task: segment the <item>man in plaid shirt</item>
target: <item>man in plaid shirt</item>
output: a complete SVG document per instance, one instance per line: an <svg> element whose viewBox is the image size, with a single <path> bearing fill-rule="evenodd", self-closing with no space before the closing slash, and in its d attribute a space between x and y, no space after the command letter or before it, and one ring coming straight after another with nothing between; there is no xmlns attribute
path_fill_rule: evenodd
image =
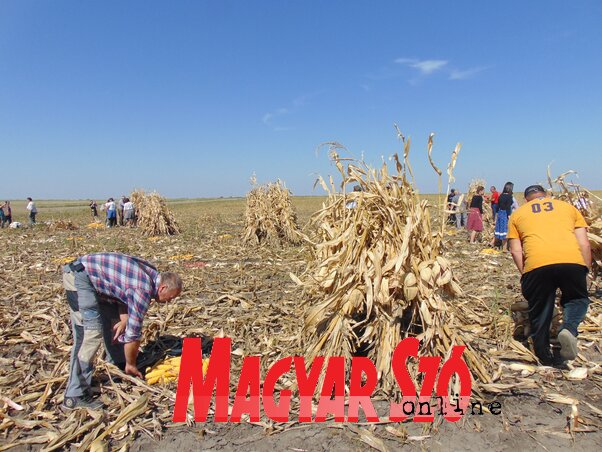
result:
<svg viewBox="0 0 602 452"><path fill-rule="evenodd" d="M101 253L85 255L65 266L63 273L63 280L70 308L74 342L70 364L70 375L65 394L63 406L68 409L81 408L97 409L102 407L102 403L91 398L91 381L94 368L93 359L103 340L107 354L107 360L123 368L127 374L142 377L136 365L140 342L143 320L151 301L164 302L170 301L179 295L182 289L182 280L177 274L168 272L160 273L153 265L139 258L117 253Z"/></svg>

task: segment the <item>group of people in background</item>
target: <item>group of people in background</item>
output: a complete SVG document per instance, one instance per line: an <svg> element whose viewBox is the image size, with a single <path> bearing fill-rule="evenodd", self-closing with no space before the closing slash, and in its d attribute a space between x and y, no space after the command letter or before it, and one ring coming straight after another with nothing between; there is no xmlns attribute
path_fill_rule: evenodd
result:
<svg viewBox="0 0 602 452"><path fill-rule="evenodd" d="M118 225L132 227L136 226L136 217L134 205L128 197L124 196L116 203L113 198L109 198L100 208L106 212L106 225L111 228ZM10 201L8 200L0 205L0 227L2 228L11 226L15 228L21 227L21 223L13 221L13 214ZM28 213L29 225L35 225L38 211L36 204L31 197L28 196L26 209ZM96 222L100 222L97 202L93 200L89 200L89 207L91 212L92 220Z"/></svg>
<svg viewBox="0 0 602 452"><path fill-rule="evenodd" d="M106 212L106 223L107 227L114 227L118 225L132 227L136 225L136 218L134 204L129 198L123 195L117 203L114 200L114 198L109 198L100 208ZM89 204L93 221L99 221L98 209L98 205L95 200L90 200Z"/></svg>
<svg viewBox="0 0 602 452"><path fill-rule="evenodd" d="M6 200L0 207L0 228L9 227L19 227L21 224L17 222L13 222L13 214L11 205L10 201ZM28 203L26 209L28 212L28 217L30 225L36 224L37 207L35 203L31 197L27 198Z"/></svg>
<svg viewBox="0 0 602 452"><path fill-rule="evenodd" d="M485 195L485 188L482 186L478 186L474 195L469 200L467 196L452 188L447 200L449 212L452 212L449 217L448 222L455 225L458 229L464 227L470 232L469 243L476 243L478 234L483 231L483 207L484 203L490 203L492 211L493 219L495 225L494 236L491 246L506 247L508 228L508 221L513 211L517 209L519 205L513 194L514 183L508 181L504 186L502 193L498 192L495 186L491 186L489 195Z"/></svg>

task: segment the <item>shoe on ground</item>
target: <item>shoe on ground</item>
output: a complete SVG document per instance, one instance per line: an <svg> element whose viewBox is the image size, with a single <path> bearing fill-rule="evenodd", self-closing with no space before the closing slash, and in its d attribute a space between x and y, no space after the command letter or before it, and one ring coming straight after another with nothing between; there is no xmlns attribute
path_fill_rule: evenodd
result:
<svg viewBox="0 0 602 452"><path fill-rule="evenodd" d="M558 340L561 346L560 355L563 359L568 360L573 360L577 357L578 353L577 343L577 339L568 329L563 329L558 335Z"/></svg>
<svg viewBox="0 0 602 452"><path fill-rule="evenodd" d="M89 395L85 395L78 397L65 397L62 406L65 409L69 410L80 409L84 409L99 410L103 408L103 403L99 400L95 400Z"/></svg>

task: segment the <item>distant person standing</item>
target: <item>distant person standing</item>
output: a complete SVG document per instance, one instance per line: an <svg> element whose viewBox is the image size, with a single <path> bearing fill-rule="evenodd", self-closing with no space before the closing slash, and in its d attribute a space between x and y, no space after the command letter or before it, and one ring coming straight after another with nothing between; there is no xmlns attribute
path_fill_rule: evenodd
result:
<svg viewBox="0 0 602 452"><path fill-rule="evenodd" d="M126 226L133 227L135 222L135 215L134 206L130 199L126 197L125 199L124 208L124 225Z"/></svg>
<svg viewBox="0 0 602 452"><path fill-rule="evenodd" d="M497 213L498 209L498 205L499 197L500 195L495 186L491 186L490 189L491 194L488 198L491 204L493 221L495 223Z"/></svg>
<svg viewBox="0 0 602 452"><path fill-rule="evenodd" d="M30 225L32 225L36 224L37 207L31 197L28 197L27 200L28 200L28 204L26 208L28 210L29 214L29 221Z"/></svg>
<svg viewBox="0 0 602 452"><path fill-rule="evenodd" d="M11 202L7 200L2 207L3 215L4 215L2 223L2 227L4 227L8 223L9 227L12 222L12 211L10 203Z"/></svg>
<svg viewBox="0 0 602 452"><path fill-rule="evenodd" d="M508 224L509 218L512 213L512 206L514 201L513 192L513 182L507 182L504 186L502 193L499 197L498 202L498 211L496 216L494 240L501 241L502 248L505 248L507 242Z"/></svg>
<svg viewBox="0 0 602 452"><path fill-rule="evenodd" d="M548 197L543 187L539 185L533 185L526 188L524 194L526 203L511 216L508 236L512 256L521 276L521 290L528 303L534 351L543 365L563 364L550 351L550 326L553 316L557 290L560 289L562 295L560 301L563 308L563 325L557 336L561 346L560 357L562 361L576 359L578 352L577 343L578 327L585 317L590 302L587 287L587 274L592 262L591 249L587 233L587 224L579 211L569 203Z"/></svg>
<svg viewBox="0 0 602 452"><path fill-rule="evenodd" d="M456 195L456 189L452 188L449 193L447 197L447 209L450 213L448 217L447 222L449 224L456 224L456 215L455 211L457 210L456 206L453 204L453 200Z"/></svg>
<svg viewBox="0 0 602 452"><path fill-rule="evenodd" d="M0 227L2 228L4 227L4 223L5 217L3 206L1 209L0 207Z"/></svg>
<svg viewBox="0 0 602 452"><path fill-rule="evenodd" d="M118 202L118 211L117 209L118 215L118 222L120 226L124 226L124 207L126 200L126 198L123 194L122 196Z"/></svg>
<svg viewBox="0 0 602 452"><path fill-rule="evenodd" d="M456 211L456 228L459 229L466 226L467 222L467 200L466 196L457 191L451 201L453 206Z"/></svg>
<svg viewBox="0 0 602 452"><path fill-rule="evenodd" d="M91 200L89 202L89 206L91 210L92 219L94 222L98 222L98 206L96 202L97 201Z"/></svg>
<svg viewBox="0 0 602 452"><path fill-rule="evenodd" d="M470 236L470 243L476 243L476 237L478 233L482 232L483 228L483 224L482 217L483 213L484 187L480 185L477 189L476 194L472 198L470 202L469 215L468 213L467 229L471 231Z"/></svg>
<svg viewBox="0 0 602 452"><path fill-rule="evenodd" d="M117 223L117 208L113 198L109 198L106 203L105 206L107 218L106 216L107 227L114 227Z"/></svg>

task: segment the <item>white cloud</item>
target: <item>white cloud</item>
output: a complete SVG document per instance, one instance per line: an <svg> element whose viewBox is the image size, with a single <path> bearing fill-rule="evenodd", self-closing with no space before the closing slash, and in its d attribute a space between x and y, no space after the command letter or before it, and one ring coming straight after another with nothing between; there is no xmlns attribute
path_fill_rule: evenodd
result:
<svg viewBox="0 0 602 452"><path fill-rule="evenodd" d="M397 58L394 63L406 65L409 67L419 70L422 75L428 75L443 68L448 64L448 60L422 60L407 58Z"/></svg>
<svg viewBox="0 0 602 452"><path fill-rule="evenodd" d="M465 70L461 70L455 69L450 72L449 79L452 80L465 80L471 78L478 73L488 68L486 67L475 67Z"/></svg>
<svg viewBox="0 0 602 452"><path fill-rule="evenodd" d="M262 118L262 122L266 125L270 126L272 124L272 120L276 117L284 115L288 113L290 111L286 108L280 108L276 110L275 111L264 114Z"/></svg>
<svg viewBox="0 0 602 452"><path fill-rule="evenodd" d="M448 74L448 80L464 80L472 78L477 74L489 68L484 66L473 67L465 70L457 69L451 69L447 68L449 61L447 60L431 59L423 60L412 58L398 58L393 61L398 64L403 65L418 70L419 75L424 76L429 75L438 71L442 71Z"/></svg>
<svg viewBox="0 0 602 452"><path fill-rule="evenodd" d="M282 107L266 113L262 116L262 122L276 132L280 132L294 130L294 127L280 124L282 117L292 115L294 116L300 110L311 104L312 99L320 94L321 90L300 95L294 98L286 107Z"/></svg>
<svg viewBox="0 0 602 452"><path fill-rule="evenodd" d="M425 60L409 64L410 67L417 69L423 74L427 75L439 70L443 68L448 62L444 60Z"/></svg>

